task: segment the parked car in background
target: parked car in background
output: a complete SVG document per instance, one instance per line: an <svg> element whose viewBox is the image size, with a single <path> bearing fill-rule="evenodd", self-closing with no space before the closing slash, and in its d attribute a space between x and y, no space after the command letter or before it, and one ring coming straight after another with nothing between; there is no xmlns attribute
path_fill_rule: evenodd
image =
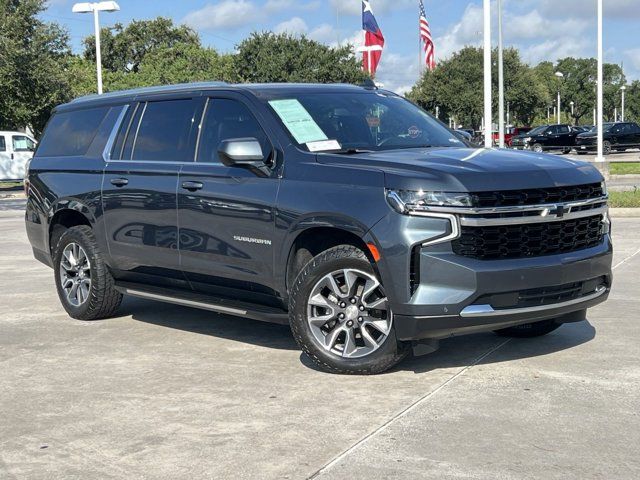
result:
<svg viewBox="0 0 640 480"><path fill-rule="evenodd" d="M615 123L607 123L603 125L604 135L604 139L603 150L605 155L609 154L613 151L624 151L630 148L640 148L640 126L634 122L619 122ZM576 141L576 147L578 154L586 154L587 152L597 150L597 128L594 127L592 130L578 135Z"/></svg>
<svg viewBox="0 0 640 480"><path fill-rule="evenodd" d="M25 167L27 162L33 155L37 142L31 137L22 132L12 131L0 131L0 180L22 180L25 175Z"/></svg>
<svg viewBox="0 0 640 480"><path fill-rule="evenodd" d="M467 141L471 143L473 138L471 134L466 130L461 129L457 129L453 132L461 139Z"/></svg>
<svg viewBox="0 0 640 480"><path fill-rule="evenodd" d="M512 139L516 136L525 134L532 130L532 127L517 127L509 126L511 127L506 127L504 136L505 140L505 145L509 148L511 145ZM499 143L499 132L493 132L493 143L498 146Z"/></svg>
<svg viewBox="0 0 640 480"><path fill-rule="evenodd" d="M575 145L577 133L567 124L560 124L558 125L546 125L535 128L527 133L513 137L511 144L512 148L520 150L531 150L538 153L545 151L559 150L566 154L570 152Z"/></svg>
<svg viewBox="0 0 640 480"><path fill-rule="evenodd" d="M572 127L575 132L579 134L588 132L594 127L590 125L585 125L583 126L574 126Z"/></svg>

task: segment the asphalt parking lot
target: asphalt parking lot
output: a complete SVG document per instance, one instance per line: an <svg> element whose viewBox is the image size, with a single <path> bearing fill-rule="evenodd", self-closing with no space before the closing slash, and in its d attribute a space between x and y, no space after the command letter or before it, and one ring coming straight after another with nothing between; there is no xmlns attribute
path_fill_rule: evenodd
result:
<svg viewBox="0 0 640 480"><path fill-rule="evenodd" d="M287 328L181 307L126 298L117 318L85 323L69 319L56 298L52 271L32 259L24 230L20 200L1 200L0 209L0 466L1 479L171 479L222 478L417 479L640 479L640 229L640 218L614 218L615 284L608 302L591 310L588 322L566 325L543 339L511 341L488 333L444 340L438 353L405 361L391 373L370 377L337 376L319 372L300 354Z"/></svg>

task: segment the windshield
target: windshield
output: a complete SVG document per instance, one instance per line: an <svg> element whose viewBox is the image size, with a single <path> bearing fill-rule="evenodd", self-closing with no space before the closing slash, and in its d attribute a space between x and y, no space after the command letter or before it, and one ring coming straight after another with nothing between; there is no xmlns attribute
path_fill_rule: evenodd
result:
<svg viewBox="0 0 640 480"><path fill-rule="evenodd" d="M548 127L546 126L539 126L529 131L526 135L539 135L545 132Z"/></svg>
<svg viewBox="0 0 640 480"><path fill-rule="evenodd" d="M406 148L466 146L460 140L436 120L408 101L392 93L375 92L341 93L293 93L268 102L298 145L307 147L310 151L355 150L377 151Z"/></svg>

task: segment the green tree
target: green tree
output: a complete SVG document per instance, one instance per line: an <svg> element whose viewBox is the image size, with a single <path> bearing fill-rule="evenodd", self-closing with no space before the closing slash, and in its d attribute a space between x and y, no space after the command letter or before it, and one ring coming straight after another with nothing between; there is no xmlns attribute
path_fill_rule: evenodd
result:
<svg viewBox="0 0 640 480"><path fill-rule="evenodd" d="M196 32L184 25L176 26L171 19L162 17L151 20L133 21L125 27L118 23L112 28L101 28L101 48L103 68L113 72L138 72L146 56L157 50L188 45L195 47L201 47L200 40ZM95 63L95 38L92 34L84 40L84 57Z"/></svg>
<svg viewBox="0 0 640 480"><path fill-rule="evenodd" d="M237 72L241 81L252 82L309 82L328 83L332 82L355 83L361 82L368 76L362 71L359 63L353 54L352 46L344 46L333 48L307 38L269 32L258 33L254 32L250 37L242 41L237 47L237 54L233 57Z"/></svg>
<svg viewBox="0 0 640 480"><path fill-rule="evenodd" d="M433 112L438 106L441 118L453 117L456 123L476 129L480 127L483 114L483 49L473 47L465 47L440 64L434 71L427 71L408 94L408 98L417 103L427 110ZM535 113L541 106L544 89L539 86L531 69L521 61L518 51L514 49L506 49L504 53L505 75L505 99L510 105L512 123L528 125L533 120ZM494 109L497 112L497 51L493 51L494 81L493 87Z"/></svg>
<svg viewBox="0 0 640 480"><path fill-rule="evenodd" d="M43 22L36 16L45 9L45 0L0 0L0 128L13 129L30 126L36 134L40 133L49 116L51 110L55 105L67 101L70 97L65 69L70 56L67 32L56 24Z"/></svg>
<svg viewBox="0 0 640 480"><path fill-rule="evenodd" d="M631 121L640 122L640 80L635 80L627 87L625 99L625 121Z"/></svg>

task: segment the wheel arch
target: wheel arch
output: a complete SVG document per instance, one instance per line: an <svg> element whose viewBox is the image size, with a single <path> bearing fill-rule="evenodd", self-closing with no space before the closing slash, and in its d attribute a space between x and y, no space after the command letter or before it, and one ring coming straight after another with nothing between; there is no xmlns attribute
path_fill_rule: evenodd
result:
<svg viewBox="0 0 640 480"><path fill-rule="evenodd" d="M317 224L297 231L292 241L289 245L285 257L286 261L285 278L284 278L287 295L296 275L309 260L320 253L333 247L344 244L356 246L363 251L376 270L375 259L370 247L364 238L367 231L361 225L345 224L338 226L334 224L326 224L321 226Z"/></svg>
<svg viewBox="0 0 640 480"><path fill-rule="evenodd" d="M55 246L59 237L65 230L78 225L85 225L93 228L95 221L90 209L85 205L78 201L73 200L71 201L63 201L57 202L51 210L48 231L48 244L49 252L53 254L52 250Z"/></svg>

